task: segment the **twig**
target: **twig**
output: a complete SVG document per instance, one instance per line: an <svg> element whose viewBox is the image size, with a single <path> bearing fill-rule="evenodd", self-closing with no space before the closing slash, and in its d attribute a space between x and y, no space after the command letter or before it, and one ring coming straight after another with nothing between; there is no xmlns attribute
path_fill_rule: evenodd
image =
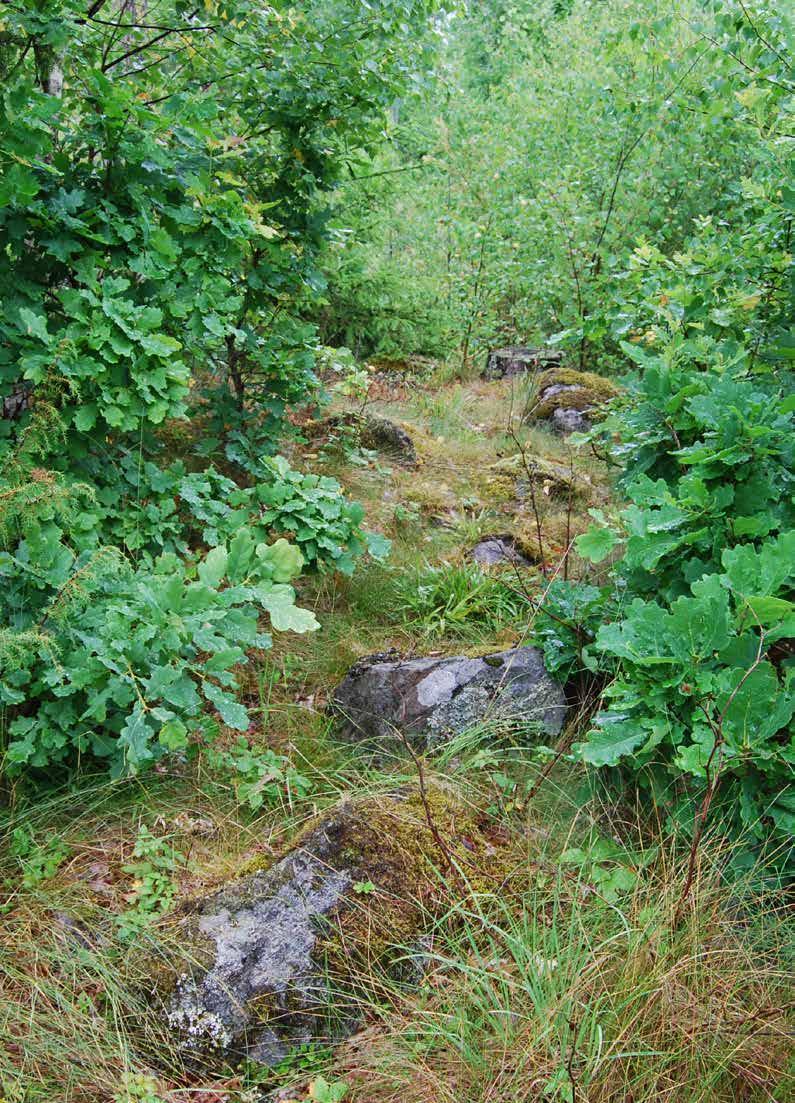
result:
<svg viewBox="0 0 795 1103"><path fill-rule="evenodd" d="M563 562L563 575L564 581L568 581L569 561L570 551L573 543L571 533L571 528L573 501L574 481L573 453L570 448L569 452L570 472L570 480L568 490L567 512L566 519L566 549Z"/></svg>
<svg viewBox="0 0 795 1103"><path fill-rule="evenodd" d="M433 839L444 860L446 866L452 872L457 872L456 866L449 848L442 837L434 820L427 794L424 769L421 759L416 752L405 734L399 726L394 728L412 759L417 770L419 791L427 824Z"/></svg>
<svg viewBox="0 0 795 1103"><path fill-rule="evenodd" d="M511 403L508 416L507 432L517 448L527 477L530 497L535 523L539 554L540 565L542 574L546 580L547 573L544 550L542 526L535 493L534 478L528 463L526 453L526 447L522 444L514 427L513 420L514 394L512 390Z"/></svg>
<svg viewBox="0 0 795 1103"><path fill-rule="evenodd" d="M571 1088L571 1103L577 1103L578 1098L577 1081L574 1071L574 1059L576 1055L576 1039L577 1027L576 1022L573 1018L568 1021L568 1025L570 1033L570 1043L569 1052L566 1061L566 1069Z"/></svg>

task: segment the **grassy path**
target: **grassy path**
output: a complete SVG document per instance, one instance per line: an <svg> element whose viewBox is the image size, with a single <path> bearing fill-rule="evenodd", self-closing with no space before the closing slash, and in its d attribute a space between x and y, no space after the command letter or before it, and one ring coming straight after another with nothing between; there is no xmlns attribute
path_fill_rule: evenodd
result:
<svg viewBox="0 0 795 1103"><path fill-rule="evenodd" d="M374 973L364 986L363 1029L340 1049L302 1051L277 1070L186 1070L147 1001L145 980L168 930L167 912L179 901L270 860L314 814L348 794L377 794L415 779L415 765L406 759L373 767L335 739L324 709L329 692L357 657L394 648L403 654L481 653L526 641L531 618L526 596L542 590L543 570L558 564L571 537L587 525L587 509L608 499L605 472L558 437L520 423L529 385L454 379L438 369L417 373L375 372L366 411L398 421L415 441L419 464L404 466L305 420L288 453L292 464L335 476L366 509L369 524L394 541L390 560L363 565L351 578L319 576L301 583L301 601L315 609L322 628L311 636L278 640L272 652L251 658L244 688L254 719L248 752L236 752L233 733L221 733L224 769L211 754L175 763L143 782L96 781L11 818L1 874L7 893L0 943L0 1099L5 1103L233 1103L262 1099L305 1100L321 1074L350 1103L507 1103L545 1099L571 1103L787 1099L785 981L776 957L784 936L775 911L740 925L722 903L715 863L705 858L693 911L676 930L671 923L682 875L678 856L647 809L619 808L570 761L560 762L537 792L536 779L549 759L516 734L487 727L466 733L424 764L427 777L453 786L489 821L496 850L510 854L511 875L487 878L440 876L425 976L419 987L408 988ZM510 532L534 566L480 571L467 555L479 538ZM256 806L257 778L267 776L268 755L287 756L292 770L277 799ZM582 567L572 554L567 569L575 577ZM745 914L753 914L754 896L749 886ZM527 493L528 458L535 492Z"/></svg>

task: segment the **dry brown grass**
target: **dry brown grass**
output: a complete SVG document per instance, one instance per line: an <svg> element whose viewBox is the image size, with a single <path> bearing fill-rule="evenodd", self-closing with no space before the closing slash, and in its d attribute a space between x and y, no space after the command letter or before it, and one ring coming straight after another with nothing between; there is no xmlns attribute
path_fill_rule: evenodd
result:
<svg viewBox="0 0 795 1103"><path fill-rule="evenodd" d="M787 1008L788 978L782 967L787 932L782 914L750 915L765 903L757 897L727 907L727 892L714 869L702 875L696 902L680 929L672 926L681 879L662 863L626 902L607 911L593 900L588 905L566 885L552 905L537 895L477 918L483 906L470 909L468 937L451 932L449 943L438 946L436 963L421 995L409 998L381 1029L370 1028L350 1042L336 1070L352 1084L352 1103L519 1103L547 1099L595 1103L746 1103L792 1099L792 1007Z"/></svg>

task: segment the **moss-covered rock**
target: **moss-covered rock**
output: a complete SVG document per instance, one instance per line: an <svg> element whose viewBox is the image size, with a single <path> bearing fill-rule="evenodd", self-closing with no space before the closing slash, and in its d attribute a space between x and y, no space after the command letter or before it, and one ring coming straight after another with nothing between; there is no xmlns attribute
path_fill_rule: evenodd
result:
<svg viewBox="0 0 795 1103"><path fill-rule="evenodd" d="M538 456L516 454L492 464L492 469L498 476L513 476L514 496L522 503L529 495L529 484L531 480L535 491L541 493L546 499L564 501L574 498L589 499L593 492L593 485L589 476L570 467L550 461Z"/></svg>
<svg viewBox="0 0 795 1103"><path fill-rule="evenodd" d="M270 866L238 880L187 907L177 923L172 942L182 948L171 982L158 982L170 1024L185 1051L206 1059L214 1053L226 1062L244 1057L274 1065L298 1045L339 1039L351 1031L358 1020L356 997L386 971L405 970L407 956L398 947L420 949L428 905L444 898L437 870L447 860L428 824L427 808L418 790L410 788L399 793L346 801L308 826L287 852ZM495 850L481 829L477 815L444 789L433 787L425 791L434 829L453 853L464 838L468 864L487 854L493 863Z"/></svg>
<svg viewBox="0 0 795 1103"><path fill-rule="evenodd" d="M395 463L410 467L416 466L418 462L417 451L412 437L404 427L396 422L376 414L352 411L333 415L310 426L308 430L311 435L326 435L331 431L338 431L343 428L354 434L363 447L381 453Z"/></svg>
<svg viewBox="0 0 795 1103"><path fill-rule="evenodd" d="M599 409L620 393L619 388L610 380L591 372L580 372L569 368L555 367L544 372L538 379L538 396L530 415L533 420L548 420L552 427L562 432L587 430Z"/></svg>

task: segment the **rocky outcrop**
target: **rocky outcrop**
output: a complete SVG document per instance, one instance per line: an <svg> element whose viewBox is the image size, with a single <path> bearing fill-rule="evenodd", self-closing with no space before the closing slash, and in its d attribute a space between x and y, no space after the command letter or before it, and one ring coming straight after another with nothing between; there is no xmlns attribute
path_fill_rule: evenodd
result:
<svg viewBox="0 0 795 1103"><path fill-rule="evenodd" d="M415 445L409 433L400 425L388 419L374 415L362 415L358 421L361 444L366 448L381 452L396 462L415 467L418 461Z"/></svg>
<svg viewBox="0 0 795 1103"><path fill-rule="evenodd" d="M423 800L416 788L356 801L347 800L311 825L284 856L267 868L250 874L189 905L171 933L169 944L178 947L177 966L159 988L168 1020L184 1053L206 1061L214 1054L226 1061L247 1058L273 1066L299 1045L338 1040L352 1032L360 1018L353 993L381 970L410 979L421 976L422 938L430 886L439 883L433 871L447 860L439 851L438 834L454 854L464 838L470 864L482 853L493 863L496 851L481 831L476 814L461 805L449 791L427 786ZM406 958L406 947L417 947L417 959ZM430 814L436 834L428 827Z"/></svg>
<svg viewBox="0 0 795 1103"><path fill-rule="evenodd" d="M331 706L344 736L386 748L399 746L404 735L414 745L427 749L475 725L491 719L518 718L548 735L557 734L563 725L566 709L563 691L545 670L540 652L532 648L518 648L481 657L428 658L397 661L379 654L357 662L335 691Z"/></svg>
<svg viewBox="0 0 795 1103"><path fill-rule="evenodd" d="M562 464L552 462L537 456L517 454L498 461L490 468L499 476L513 476L517 500L522 504L530 495L530 480L535 491L550 500L567 501L571 498L589 498L593 491L593 485L588 475Z"/></svg>
<svg viewBox="0 0 795 1103"><path fill-rule="evenodd" d="M381 416L362 412L352 411L344 413L339 413L309 424L305 430L313 437L326 437L343 429L364 447L383 454L395 463L411 467L416 466L418 462L416 448L412 437L404 427L397 423Z"/></svg>
<svg viewBox="0 0 795 1103"><path fill-rule="evenodd" d="M523 346L510 346L493 350L489 354L482 378L489 380L495 380L547 369L551 366L560 364L562 357L561 351Z"/></svg>
<svg viewBox="0 0 795 1103"><path fill-rule="evenodd" d="M600 409L607 402L618 395L619 390L610 380L591 372L580 372L560 367L554 367L544 372L538 380L537 401L532 405L529 416L531 420L547 422L554 431L564 434L575 431L585 431L590 428Z"/></svg>
<svg viewBox="0 0 795 1103"><path fill-rule="evenodd" d="M531 563L521 552L515 540L508 534L487 537L479 541L471 550L469 554L472 559L481 566L493 566L501 564L510 564L518 566L527 566Z"/></svg>

